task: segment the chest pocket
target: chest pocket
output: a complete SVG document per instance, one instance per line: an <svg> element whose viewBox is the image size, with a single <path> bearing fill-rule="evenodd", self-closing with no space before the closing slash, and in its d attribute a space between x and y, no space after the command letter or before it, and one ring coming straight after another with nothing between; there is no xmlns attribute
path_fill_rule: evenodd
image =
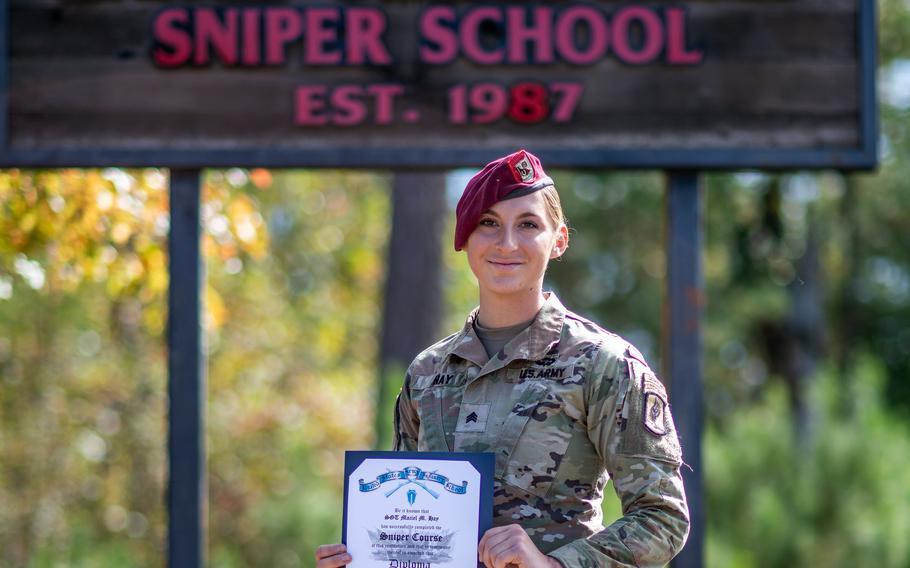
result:
<svg viewBox="0 0 910 568"><path fill-rule="evenodd" d="M411 397L417 403L420 422L418 438L418 451L452 451L452 443L451 434L454 424L457 419L460 406L462 389L457 387L463 382L463 373L453 375L443 375L442 381L439 375L416 376L411 387ZM448 378L448 384L441 382Z"/></svg>
<svg viewBox="0 0 910 568"><path fill-rule="evenodd" d="M551 488L572 436L572 428L563 410L564 403L552 391L546 380L537 380L524 383L524 388L513 402L511 410L502 425L501 433L497 444L496 475L504 482L540 497L545 497Z"/></svg>

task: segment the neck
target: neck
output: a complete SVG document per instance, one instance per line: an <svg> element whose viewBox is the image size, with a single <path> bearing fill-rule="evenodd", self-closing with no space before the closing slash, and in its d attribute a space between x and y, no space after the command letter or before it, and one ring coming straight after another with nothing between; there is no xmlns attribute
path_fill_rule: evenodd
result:
<svg viewBox="0 0 910 568"><path fill-rule="evenodd" d="M483 326L489 328L499 328L514 325L531 320L543 306L545 298L540 287L508 295L500 295L480 289L480 300L478 316L479 323Z"/></svg>

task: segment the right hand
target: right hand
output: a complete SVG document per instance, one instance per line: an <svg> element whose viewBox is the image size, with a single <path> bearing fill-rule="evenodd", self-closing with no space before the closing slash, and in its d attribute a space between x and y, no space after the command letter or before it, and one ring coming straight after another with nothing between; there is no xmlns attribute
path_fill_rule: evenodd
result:
<svg viewBox="0 0 910 568"><path fill-rule="evenodd" d="M345 544L329 544L319 546L316 550L315 554L316 562L316 568L337 568L346 565L352 561L352 557L347 553Z"/></svg>

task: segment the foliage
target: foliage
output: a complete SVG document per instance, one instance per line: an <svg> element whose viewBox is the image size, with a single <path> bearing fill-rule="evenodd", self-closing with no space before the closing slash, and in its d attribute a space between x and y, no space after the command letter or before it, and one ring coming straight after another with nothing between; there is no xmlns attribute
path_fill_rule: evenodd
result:
<svg viewBox="0 0 910 568"><path fill-rule="evenodd" d="M880 35L879 52L881 63L887 64L898 58L906 58L910 51L910 36L907 32L910 27L910 7L905 0L878 0L879 23L878 27Z"/></svg>
<svg viewBox="0 0 910 568"><path fill-rule="evenodd" d="M256 190L246 181L230 191L243 195L256 194L256 208L268 226L269 250L259 259L245 258L242 265L210 256L208 276L223 311L208 332L211 382L208 427L210 448L211 554L220 566L306 566L317 544L339 540L343 449L368 449L372 441L374 371L384 252L387 236L388 197L381 177L365 173L323 172L284 172L265 190ZM210 172L209 181L220 182L220 172Z"/></svg>
<svg viewBox="0 0 910 568"><path fill-rule="evenodd" d="M882 358L888 368L887 402L897 407L905 417L910 417L910 346L910 250L910 226L907 222L907 213L910 209L910 193L907 186L910 172L910 108L896 108L885 106L883 110L883 131L884 149L881 170L874 175L856 176L858 198L855 206L857 247L854 278L847 280L849 288L846 293L856 299L856 309L861 315L849 323L857 326L850 338L864 351Z"/></svg>
<svg viewBox="0 0 910 568"><path fill-rule="evenodd" d="M569 248L563 259L552 263L548 272L546 286L556 291L570 308L597 321L606 328L625 337L636 345L658 369L660 303L653 300L661 297L665 267L661 233L662 219L662 175L655 173L583 173L557 172L553 175L571 226Z"/></svg>
<svg viewBox="0 0 910 568"><path fill-rule="evenodd" d="M838 382L834 373L826 372L817 381L812 395L822 415L817 445L808 449L799 448L790 434L786 394L779 384L768 388L754 405L740 408L722 424L710 427L706 436L706 486L708 490L708 565L734 568L764 566L867 566L900 567L910 565L910 545L905 537L910 531L910 512L905 508L910 499L910 428L882 404L883 367L875 359L865 358L859 366L856 392L856 412L852 420L845 420L839 405Z"/></svg>
<svg viewBox="0 0 910 568"><path fill-rule="evenodd" d="M0 334L0 503L0 565L51 565L54 560L77 561L103 555L94 545L104 543L114 558L128 555L141 563L153 563L161 554L163 527L164 377L165 355L160 339L165 319L166 259L162 246L167 229L165 178L158 170L129 173L116 170L94 171L24 172L14 170L0 174L0 229L7 238L0 240Z"/></svg>
<svg viewBox="0 0 910 568"><path fill-rule="evenodd" d="M0 241L0 500L0 565L162 565L165 539L166 356L165 352L167 195L165 174L157 170L29 172L0 172L0 227L9 238ZM203 188L204 251L208 269L205 324L209 369L207 421L209 458L210 556L220 565L302 566L317 543L338 539L341 447L369 447L372 368L387 205L381 178L371 174L246 172L237 169L207 174Z"/></svg>

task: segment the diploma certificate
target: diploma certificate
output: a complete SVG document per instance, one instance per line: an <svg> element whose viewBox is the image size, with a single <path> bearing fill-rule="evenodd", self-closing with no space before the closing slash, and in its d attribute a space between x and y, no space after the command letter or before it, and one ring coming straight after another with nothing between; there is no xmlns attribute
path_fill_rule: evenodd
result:
<svg viewBox="0 0 910 568"><path fill-rule="evenodd" d="M492 525L492 485L494 456L488 453L403 452L350 452L345 453L345 475L344 514L342 539L352 557L351 568L461 568L478 566L477 547L480 538Z"/></svg>

